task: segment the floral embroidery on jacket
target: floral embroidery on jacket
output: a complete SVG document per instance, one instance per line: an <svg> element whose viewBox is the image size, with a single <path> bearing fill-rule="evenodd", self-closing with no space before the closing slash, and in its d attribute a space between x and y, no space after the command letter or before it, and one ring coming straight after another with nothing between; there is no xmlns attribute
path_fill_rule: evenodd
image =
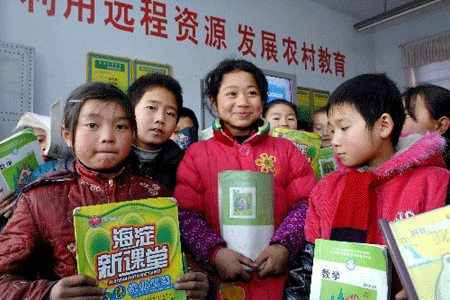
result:
<svg viewBox="0 0 450 300"><path fill-rule="evenodd" d="M158 195L159 191L161 188L162 187L154 183L150 185L146 183L140 183L141 186L147 189L148 189L148 191L151 195L156 196Z"/></svg>
<svg viewBox="0 0 450 300"><path fill-rule="evenodd" d="M260 154L261 159L256 159L255 162L256 165L261 167L261 172L268 173L270 169L271 172L275 172L276 169L274 165L276 158L275 156L269 156L269 155L265 153L261 153L263 154Z"/></svg>

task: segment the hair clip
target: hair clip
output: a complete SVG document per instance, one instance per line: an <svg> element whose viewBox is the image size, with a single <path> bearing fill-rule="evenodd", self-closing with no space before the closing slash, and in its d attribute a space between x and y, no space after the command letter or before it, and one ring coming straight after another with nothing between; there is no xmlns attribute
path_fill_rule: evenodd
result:
<svg viewBox="0 0 450 300"><path fill-rule="evenodd" d="M76 99L70 99L72 100L68 100L67 102L78 103L82 103L83 101L84 100Z"/></svg>

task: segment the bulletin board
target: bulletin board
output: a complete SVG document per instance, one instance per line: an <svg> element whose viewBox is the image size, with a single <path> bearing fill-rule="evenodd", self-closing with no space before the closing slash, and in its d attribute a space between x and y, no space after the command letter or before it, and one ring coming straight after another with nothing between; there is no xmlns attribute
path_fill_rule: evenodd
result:
<svg viewBox="0 0 450 300"><path fill-rule="evenodd" d="M313 113L319 109L327 105L328 101L330 97L330 92L328 91L311 88L301 87L297 87L297 97L298 103L297 103L299 114L299 120L309 122Z"/></svg>
<svg viewBox="0 0 450 300"><path fill-rule="evenodd" d="M0 133L0 141L11 136L21 116L26 112L33 112L34 90L34 73L35 51L32 47L0 41L0 124L1 128Z"/></svg>
<svg viewBox="0 0 450 300"><path fill-rule="evenodd" d="M167 75L172 76L172 67L169 65L165 64L161 64L153 62L149 62L138 60L134 60L133 62L132 60L133 68L133 81L144 75L148 73L158 73Z"/></svg>

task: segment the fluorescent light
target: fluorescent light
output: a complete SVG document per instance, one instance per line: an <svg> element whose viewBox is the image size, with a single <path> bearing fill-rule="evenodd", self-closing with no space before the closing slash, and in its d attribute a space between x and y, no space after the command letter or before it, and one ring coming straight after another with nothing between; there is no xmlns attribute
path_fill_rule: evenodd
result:
<svg viewBox="0 0 450 300"><path fill-rule="evenodd" d="M420 9L438 2L440 2L443 0L417 0L395 8L390 10L383 13L354 24L354 29L358 32L372 27L404 15Z"/></svg>

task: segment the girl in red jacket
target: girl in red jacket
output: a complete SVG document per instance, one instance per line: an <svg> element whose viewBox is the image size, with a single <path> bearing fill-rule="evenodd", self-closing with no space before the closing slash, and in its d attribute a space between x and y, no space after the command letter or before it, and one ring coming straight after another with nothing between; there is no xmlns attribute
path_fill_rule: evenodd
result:
<svg viewBox="0 0 450 300"><path fill-rule="evenodd" d="M177 184L174 195L180 206L180 229L182 237L195 257L206 268L210 268L215 275L218 290L216 294L218 299L282 299L283 287L287 276L286 269L289 258L293 258L304 241L303 227L307 206L307 199L310 191L316 183L314 172L304 156L290 141L269 136L269 123L261 117L263 107L267 100L268 85L264 74L253 64L244 60L225 60L206 76L206 92L214 109L220 117L213 122L214 137L208 140L195 143L190 146L179 166L177 174ZM274 175L274 233L270 242L257 258L253 260L234 250L227 248L220 229L218 191L218 173L225 170L244 170L269 173Z"/></svg>
<svg viewBox="0 0 450 300"><path fill-rule="evenodd" d="M129 172L125 163L131 149L132 138L136 125L132 107L126 95L116 87L105 83L88 83L74 90L68 98L64 111L62 130L64 140L73 151L76 158L66 169L49 173L33 184L26 187L20 198L13 214L0 236L0 293L3 299L104 299L105 291L99 287L95 279L84 275L77 275L74 229L72 211L77 207L147 198L171 196L171 192L157 182L147 178L134 175ZM176 288L188 289L187 294L193 299L204 299L208 286L206 274L197 272L179 276Z"/></svg>

